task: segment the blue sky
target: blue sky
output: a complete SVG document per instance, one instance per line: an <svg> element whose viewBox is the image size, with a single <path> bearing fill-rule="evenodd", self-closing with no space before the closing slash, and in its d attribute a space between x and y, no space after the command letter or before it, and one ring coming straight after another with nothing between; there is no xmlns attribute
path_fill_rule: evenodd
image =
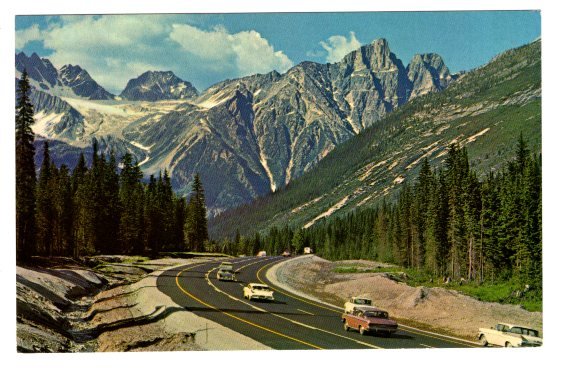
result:
<svg viewBox="0 0 576 384"><path fill-rule="evenodd" d="M88 70L94 79L113 93L119 93L129 80L148 70L172 70L180 77L191 82L201 90L221 80L274 70L283 72L302 61L331 62L340 60L344 54L378 38L387 38L393 52L407 65L414 54L430 52L440 53L451 72L471 69L484 64L500 52L532 41L540 36L540 13L535 11L454 11L450 12L365 12L343 13L266 13L244 14L189 14L77 16L16 16L16 50L49 58L55 65L76 64Z"/></svg>

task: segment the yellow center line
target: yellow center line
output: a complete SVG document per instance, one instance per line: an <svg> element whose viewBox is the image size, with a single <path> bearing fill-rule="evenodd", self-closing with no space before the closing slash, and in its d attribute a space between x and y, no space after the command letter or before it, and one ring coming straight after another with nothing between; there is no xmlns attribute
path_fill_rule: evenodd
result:
<svg viewBox="0 0 576 384"><path fill-rule="evenodd" d="M268 332L297 342L311 347L317 349L323 349L320 347L315 345L295 338L281 333L260 325L238 317L218 308L207 303L203 301L182 287L179 280L182 273L198 266L194 266L189 268L184 269L179 272L176 277L176 283L179 289L185 294L190 297L194 300L202 304L207 307L215 310L227 316L250 325Z"/></svg>
<svg viewBox="0 0 576 384"><path fill-rule="evenodd" d="M233 300L238 301L247 305L261 312L267 313L275 317L280 318L296 325L326 333L335 336L352 341L359 344L378 349L382 349L382 347L371 344L361 341L329 331L324 329L319 328L306 324L297 321L281 315L271 312L247 302L240 300L229 294L221 290L214 285L209 278L209 274L215 269L212 269L205 274L205 278L208 284L213 287L214 290L227 296Z"/></svg>
<svg viewBox="0 0 576 384"><path fill-rule="evenodd" d="M298 325L313 329L341 338L352 341L356 343L377 349L384 349L384 347L378 346L349 337L345 336L323 329L312 326L298 322L293 320L277 314L271 313L271 315L284 319ZM274 261L267 264L260 268L257 272L257 278L261 283L266 284L260 277L260 272L266 267L275 262ZM316 305L319 307L325 308L324 307ZM332 310L336 313L337 311ZM300 300L303 301L305 300Z"/></svg>
<svg viewBox="0 0 576 384"><path fill-rule="evenodd" d="M402 329L408 332L432 338L446 342L451 342L456 344L465 346L470 347L479 347L471 343L469 344L444 338L414 329L413 327L408 328L398 324L399 329ZM317 303L313 301L304 299L293 295L283 290L279 289L275 286L274 288L278 291L285 295L320 308L324 308L333 312L339 313L343 312ZM261 268L257 271L257 278L261 283L265 283L260 277L260 272L265 268L269 266L276 261L272 261Z"/></svg>

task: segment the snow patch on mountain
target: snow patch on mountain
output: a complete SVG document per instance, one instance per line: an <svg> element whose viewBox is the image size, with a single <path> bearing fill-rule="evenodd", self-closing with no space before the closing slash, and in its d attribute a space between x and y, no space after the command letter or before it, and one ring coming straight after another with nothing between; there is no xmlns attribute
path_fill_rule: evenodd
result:
<svg viewBox="0 0 576 384"><path fill-rule="evenodd" d="M54 126L58 124L64 115L64 113L46 113L42 111L34 115L35 122L32 127L33 132L37 135L45 137L51 137L54 133Z"/></svg>

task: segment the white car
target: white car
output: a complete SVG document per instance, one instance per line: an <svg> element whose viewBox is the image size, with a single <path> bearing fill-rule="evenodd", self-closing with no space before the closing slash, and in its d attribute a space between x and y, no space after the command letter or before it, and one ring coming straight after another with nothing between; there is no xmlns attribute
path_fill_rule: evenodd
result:
<svg viewBox="0 0 576 384"><path fill-rule="evenodd" d="M243 295L245 299L251 300L255 299L259 300L263 300L274 301L273 292L266 284L254 283L250 283L243 288Z"/></svg>
<svg viewBox="0 0 576 384"><path fill-rule="evenodd" d="M345 303L344 308L344 312L348 314L352 313L355 309L366 309L366 307L371 307L372 305L372 300L365 297L357 296L351 298Z"/></svg>
<svg viewBox="0 0 576 384"><path fill-rule="evenodd" d="M235 281L236 279L235 274L233 271L225 269L219 269L217 272L216 276L218 280L223 281Z"/></svg>
<svg viewBox="0 0 576 384"><path fill-rule="evenodd" d="M479 328L478 339L483 346L493 345L505 347L542 346L542 339L539 335L538 331L527 327L516 325L503 323L499 323L495 327L489 328Z"/></svg>

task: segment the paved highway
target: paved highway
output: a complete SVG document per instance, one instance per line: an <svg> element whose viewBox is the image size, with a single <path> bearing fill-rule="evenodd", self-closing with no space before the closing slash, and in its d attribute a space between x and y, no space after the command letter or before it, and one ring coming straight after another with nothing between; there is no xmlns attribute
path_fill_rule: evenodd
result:
<svg viewBox="0 0 576 384"><path fill-rule="evenodd" d="M388 338L374 335L362 335L353 331L346 332L343 328L340 310L299 297L273 285L265 276L266 269L285 259L281 257L244 257L232 261L237 272L237 282L220 281L216 280L216 272L221 260L210 261L182 266L166 271L158 277L157 285L160 290L170 296L175 302L202 317L209 319L249 337L274 349L292 350L301 349L345 349L426 348L462 348L474 346L473 344L415 330L409 330L400 326L400 330ZM274 289L275 302L265 302L249 301L242 296L242 287L251 282L264 282Z"/></svg>

